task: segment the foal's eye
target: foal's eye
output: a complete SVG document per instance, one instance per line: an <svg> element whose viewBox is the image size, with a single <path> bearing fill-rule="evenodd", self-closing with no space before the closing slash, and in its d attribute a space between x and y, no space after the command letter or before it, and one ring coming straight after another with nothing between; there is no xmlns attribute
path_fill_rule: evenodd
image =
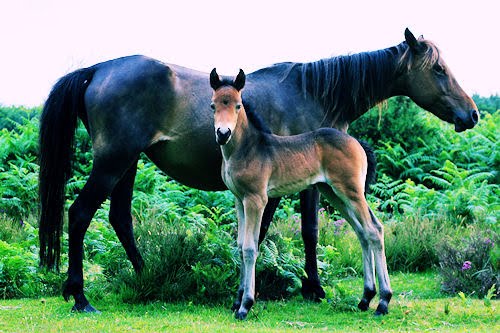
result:
<svg viewBox="0 0 500 333"><path fill-rule="evenodd" d="M215 111L215 104L213 103L211 103L210 108Z"/></svg>
<svg viewBox="0 0 500 333"><path fill-rule="evenodd" d="M241 104L236 104L235 108L237 109L235 110L240 110L241 108Z"/></svg>

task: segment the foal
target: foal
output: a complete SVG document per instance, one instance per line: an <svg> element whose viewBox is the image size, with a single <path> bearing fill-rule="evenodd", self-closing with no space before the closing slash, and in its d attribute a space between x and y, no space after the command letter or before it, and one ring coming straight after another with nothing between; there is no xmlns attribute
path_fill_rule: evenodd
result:
<svg viewBox="0 0 500 333"><path fill-rule="evenodd" d="M375 173L375 162L373 152L367 147L362 146L357 140L340 131L330 128L287 137L273 135L253 112L244 109L241 95L241 91L245 83L245 73L241 70L234 81L220 80L215 68L210 73L210 84L214 91L211 106L214 112L216 142L221 145L223 160L221 172L223 180L235 196L238 219L238 245L242 259L238 296L233 306L237 319L245 319L255 300L255 265L258 252L258 245L261 217L269 197L278 197L300 191L315 184L331 204L337 208L354 229L362 247L364 271L364 295L358 306L361 310L367 310L371 299L376 295L374 272L374 263L377 272L380 291L380 301L375 314L387 314L388 304L392 295L384 251L383 228L368 206L364 195L366 178L370 179Z"/></svg>

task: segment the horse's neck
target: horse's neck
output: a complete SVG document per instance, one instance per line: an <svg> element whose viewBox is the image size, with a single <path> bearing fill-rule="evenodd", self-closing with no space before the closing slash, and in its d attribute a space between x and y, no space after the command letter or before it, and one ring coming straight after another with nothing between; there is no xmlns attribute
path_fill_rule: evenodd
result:
<svg viewBox="0 0 500 333"><path fill-rule="evenodd" d="M399 74L396 70L398 65L398 61L404 49L403 44L389 48L371 52L367 52L345 56L332 58L313 63L305 64L302 70L302 80L309 80L302 85L315 98L322 103L325 111L325 118L330 125L344 131L350 123L360 117L374 106L393 96L404 94Z"/></svg>

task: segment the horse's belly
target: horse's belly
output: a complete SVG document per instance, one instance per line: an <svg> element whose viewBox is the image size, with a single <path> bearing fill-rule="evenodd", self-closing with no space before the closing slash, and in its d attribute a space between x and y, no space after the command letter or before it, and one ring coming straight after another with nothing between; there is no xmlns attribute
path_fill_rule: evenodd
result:
<svg viewBox="0 0 500 333"><path fill-rule="evenodd" d="M166 141L156 143L146 151L147 156L165 173L177 181L187 186L203 190L213 191L228 190L221 179L221 169L222 157L215 144L191 144L188 142L170 142Z"/></svg>

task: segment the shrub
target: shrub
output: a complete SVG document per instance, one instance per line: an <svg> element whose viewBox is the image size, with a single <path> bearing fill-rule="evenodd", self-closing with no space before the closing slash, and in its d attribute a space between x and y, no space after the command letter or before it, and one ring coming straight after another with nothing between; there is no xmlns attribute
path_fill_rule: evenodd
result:
<svg viewBox="0 0 500 333"><path fill-rule="evenodd" d="M414 215L400 216L398 221L393 221L385 226L385 249L389 271L417 272L432 269L438 266L438 261L437 244L441 241L443 237L448 236L453 233L454 227L450 225L444 217L436 215L432 218L423 217L418 213Z"/></svg>
<svg viewBox="0 0 500 333"><path fill-rule="evenodd" d="M498 247L498 234L491 232L480 232L473 228L470 236L457 241L457 239L446 238L438 248L440 271L443 280L442 287L443 291L448 293L455 294L458 292L462 292L466 294L473 294L483 298L495 284L497 288L496 297L498 297L498 286L500 286L500 277L498 272L498 268L493 266L491 260L491 254L494 247Z"/></svg>

